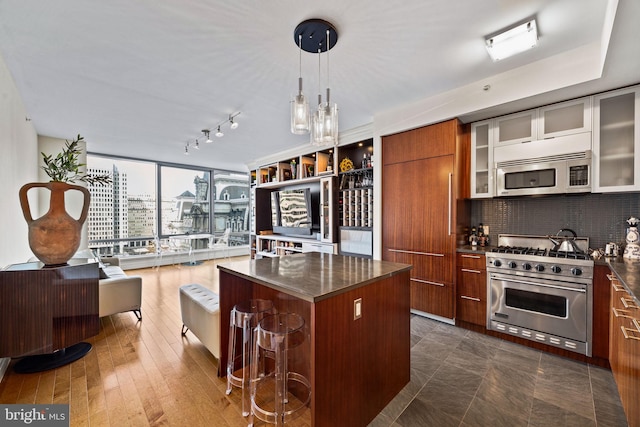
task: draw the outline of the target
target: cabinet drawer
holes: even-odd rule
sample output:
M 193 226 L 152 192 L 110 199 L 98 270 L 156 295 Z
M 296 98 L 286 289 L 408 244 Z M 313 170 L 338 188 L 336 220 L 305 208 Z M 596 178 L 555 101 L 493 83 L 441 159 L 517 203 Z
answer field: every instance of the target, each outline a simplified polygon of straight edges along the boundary
M 400 263 L 412 264 L 411 277 L 422 280 L 444 284 L 453 285 L 453 258 L 450 254 L 442 253 L 434 253 L 405 251 L 390 249 L 387 252 L 388 256 L 384 259 Z
M 302 245 L 302 252 L 319 252 L 333 254 L 334 252 L 334 244 L 308 243 L 304 242 Z
M 456 286 L 458 296 L 465 296 L 478 299 L 486 303 L 487 295 L 487 281 L 485 272 L 478 274 L 459 271 L 458 274 L 458 278 Z
M 483 326 L 486 325 L 487 278 L 485 269 L 475 268 L 478 263 L 476 258 L 471 260 L 477 264 L 470 267 L 458 265 L 457 270 L 456 293 L 456 315 L 457 319 L 463 321 Z
M 443 317 L 452 319 L 454 316 L 454 294 L 452 285 L 426 281 L 413 278 L 410 281 L 411 308 L 417 310 Z
M 459 268 L 463 268 L 479 270 L 486 270 L 486 260 L 484 255 L 480 254 L 457 253 L 456 257 L 457 267 Z

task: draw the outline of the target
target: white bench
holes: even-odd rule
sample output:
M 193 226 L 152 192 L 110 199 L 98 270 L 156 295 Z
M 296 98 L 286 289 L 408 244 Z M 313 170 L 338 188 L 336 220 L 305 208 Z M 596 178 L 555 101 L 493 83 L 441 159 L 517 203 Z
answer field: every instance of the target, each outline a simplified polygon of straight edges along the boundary
M 183 337 L 189 329 L 218 360 L 220 356 L 220 320 L 219 299 L 218 295 L 211 290 L 204 287 L 198 284 L 188 284 L 180 287 L 180 297 L 181 315 L 183 324 L 182 331 Z

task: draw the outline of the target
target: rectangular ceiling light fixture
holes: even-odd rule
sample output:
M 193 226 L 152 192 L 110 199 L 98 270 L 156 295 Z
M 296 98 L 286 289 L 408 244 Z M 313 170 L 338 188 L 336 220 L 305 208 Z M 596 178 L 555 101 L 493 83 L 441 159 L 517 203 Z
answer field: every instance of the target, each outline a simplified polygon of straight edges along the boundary
M 486 38 L 486 47 L 493 61 L 497 61 L 511 56 L 532 48 L 536 46 L 538 38 L 536 21 L 533 19 L 524 23 L 520 24 L 494 36 Z

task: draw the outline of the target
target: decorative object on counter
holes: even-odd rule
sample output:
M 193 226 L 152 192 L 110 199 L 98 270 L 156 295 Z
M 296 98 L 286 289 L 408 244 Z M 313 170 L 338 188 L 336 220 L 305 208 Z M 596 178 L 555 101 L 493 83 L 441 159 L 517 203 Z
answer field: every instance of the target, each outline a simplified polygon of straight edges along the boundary
M 469 242 L 471 246 L 477 246 L 478 242 L 478 239 L 476 227 L 472 227 L 471 230 L 469 238 Z
M 592 259 L 596 260 L 601 258 L 605 255 L 605 251 L 601 248 L 597 248 L 599 249 L 590 249 L 590 255 Z
M 619 253 L 619 248 L 617 244 L 613 242 L 610 242 L 606 244 L 604 252 L 604 256 L 609 257 L 617 257 Z
M 629 226 L 626 236 L 626 240 L 627 244 L 624 250 L 623 257 L 627 259 L 640 260 L 640 254 L 639 235 L 638 231 L 637 226 L 640 220 L 634 217 L 630 217 L 626 221 Z
M 353 162 L 347 157 L 345 157 L 340 163 L 340 168 L 341 172 L 346 172 L 353 169 L 354 167 Z
M 64 265 L 76 252 L 80 244 L 82 227 L 87 217 L 90 200 L 90 193 L 85 187 L 72 184 L 73 182 L 80 181 L 90 184 L 105 185 L 111 183 L 111 176 L 90 174 L 79 169 L 85 166 L 78 159 L 83 150 L 78 144 L 84 140 L 79 134 L 76 139 L 70 142 L 65 140 L 65 148 L 54 157 L 41 152 L 44 164 L 42 168 L 51 179 L 49 183 L 27 183 L 18 191 L 23 215 L 28 225 L 28 235 L 29 245 L 35 256 L 47 266 L 58 265 Z M 50 193 L 49 211 L 37 219 L 32 218 L 31 208 L 29 204 L 28 191 L 33 188 L 47 188 Z M 83 205 L 79 218 L 74 218 L 67 213 L 65 205 L 65 193 L 70 190 L 77 191 L 83 194 Z

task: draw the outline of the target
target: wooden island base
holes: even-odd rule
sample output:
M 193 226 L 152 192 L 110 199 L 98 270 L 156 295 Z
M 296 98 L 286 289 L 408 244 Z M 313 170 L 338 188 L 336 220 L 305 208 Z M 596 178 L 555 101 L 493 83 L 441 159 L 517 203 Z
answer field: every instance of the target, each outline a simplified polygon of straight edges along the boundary
M 410 294 L 409 279 L 410 265 L 330 254 L 307 253 L 280 257 L 245 261 L 218 265 L 220 275 L 221 345 L 222 351 L 219 366 L 226 367 L 230 312 L 236 303 L 255 298 L 272 300 L 278 312 L 291 312 L 299 314 L 305 319 L 309 341 L 303 354 L 290 364 L 289 370 L 301 373 L 310 380 L 312 391 L 310 407 L 312 426 L 367 426 L 410 380 Z M 354 301 L 361 299 L 361 316 L 354 319 Z M 223 377 L 227 373 L 221 368 L 219 375 Z

